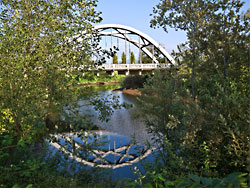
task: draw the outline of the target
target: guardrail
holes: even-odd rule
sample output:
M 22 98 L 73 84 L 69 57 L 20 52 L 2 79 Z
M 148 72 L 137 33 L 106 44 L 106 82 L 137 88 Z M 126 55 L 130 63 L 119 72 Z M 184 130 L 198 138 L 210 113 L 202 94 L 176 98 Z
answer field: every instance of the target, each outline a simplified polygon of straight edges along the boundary
M 170 65 L 166 64 L 104 64 L 100 66 L 97 67 L 100 69 L 106 70 L 107 71 L 112 70 L 116 71 L 123 70 L 147 70 L 162 69 L 169 68 Z

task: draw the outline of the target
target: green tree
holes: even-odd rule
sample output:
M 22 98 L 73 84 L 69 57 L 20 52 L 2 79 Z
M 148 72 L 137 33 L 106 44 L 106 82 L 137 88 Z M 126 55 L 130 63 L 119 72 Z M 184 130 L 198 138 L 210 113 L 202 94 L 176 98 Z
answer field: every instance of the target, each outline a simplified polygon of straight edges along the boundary
M 142 64 L 151 64 L 152 62 L 151 58 L 145 54 L 146 53 L 141 52 L 141 58 Z M 147 48 L 147 50 L 148 50 L 152 53 L 153 52 L 152 48 Z
M 161 57 L 161 53 L 157 50 L 155 49 L 153 50 L 152 46 L 151 48 L 147 48 L 147 50 L 153 54 L 160 64 L 161 63 L 165 63 L 165 58 Z M 142 63 L 145 64 L 152 64 L 153 62 L 151 58 L 144 53 L 142 53 L 141 60 L 142 58 Z
M 26 177 L 34 168 L 37 164 L 30 161 L 18 161 L 15 157 L 19 156 L 20 146 L 24 147 L 35 142 L 39 142 L 42 138 L 49 137 L 49 133 L 55 130 L 56 122 L 60 128 L 60 118 L 64 110 L 62 108 L 72 103 L 74 96 L 71 88 L 76 84 L 74 77 L 77 74 L 81 74 L 74 68 L 84 64 L 88 64 L 92 52 L 97 46 L 98 39 L 94 37 L 88 38 L 82 36 L 82 31 L 86 31 L 90 35 L 93 33 L 91 24 L 100 22 L 101 18 L 99 13 L 95 11 L 97 1 L 93 0 L 67 1 L 59 1 L 45 0 L 35 1 L 27 0 L 23 1 L 13 0 L 5 0 L 0 2 L 0 60 L 0 135 L 0 184 L 2 187 L 2 180 L 9 183 L 7 187 L 11 186 L 17 181 L 13 177 L 20 174 L 19 178 Z
M 244 13 L 240 12 L 243 2 L 233 0 L 221 1 L 199 0 L 184 1 L 178 0 L 161 0 L 154 10 L 154 16 L 151 22 L 151 26 L 156 27 L 160 26 L 166 30 L 170 27 L 186 31 L 188 40 L 185 44 L 179 45 L 179 52 L 175 53 L 181 65 L 181 70 L 177 72 L 170 70 L 157 74 L 146 84 L 138 103 L 139 112 L 146 118 L 145 122 L 150 133 L 154 134 L 164 163 L 164 175 L 168 177 L 181 176 L 191 173 L 207 176 L 224 176 L 235 171 L 248 172 L 250 159 L 248 154 L 249 140 L 249 111 L 245 102 L 249 103 L 249 82 L 249 48 L 250 18 L 248 12 Z
M 145 54 L 143 52 L 141 58 L 142 64 L 151 64 L 152 62 L 151 58 L 150 58 Z
M 126 64 L 127 60 L 126 55 L 123 51 L 122 56 L 122 64 Z
M 238 78 L 242 82 L 246 83 L 246 79 L 239 75 L 244 75 L 250 70 L 246 68 L 249 61 L 247 53 L 248 54 L 249 34 L 249 14 L 240 14 L 240 9 L 244 2 L 232 0 L 222 1 L 198 0 L 200 1 L 182 1 L 178 0 L 170 1 L 162 0 L 154 9 L 154 16 L 150 23 L 152 27 L 162 26 L 166 32 L 168 26 L 177 29 L 186 31 L 188 40 L 187 44 L 182 45 L 182 49 L 186 49 L 179 54 L 182 59 L 186 59 L 185 63 L 187 64 L 191 71 L 191 81 L 193 98 L 195 98 L 197 90 L 197 81 L 201 79 L 206 80 L 212 74 L 220 72 L 223 72 L 225 78 L 228 76 L 232 79 Z M 197 73 L 204 73 L 202 78 Z M 244 45 L 244 49 L 240 47 Z M 241 72 L 237 72 L 240 68 Z M 237 71 L 232 71 L 237 69 Z
M 112 60 L 113 64 L 118 64 L 118 57 L 116 53 L 115 53 Z
M 237 91 L 237 84 L 227 80 L 222 85 L 217 76 L 213 76 L 207 83 L 208 87 L 203 89 L 204 94 L 198 95 L 197 99 L 193 100 L 184 79 L 185 75 L 179 74 L 172 70 L 167 70 L 163 72 L 158 72 L 145 84 L 137 103 L 138 113 L 144 119 L 147 129 L 153 136 L 153 141 L 158 144 L 159 154 L 161 155 L 164 167 L 161 162 L 159 168 L 162 173 L 170 179 L 183 176 L 192 173 L 201 176 L 220 177 L 237 171 L 246 172 L 248 171 L 250 159 L 248 153 L 248 148 L 250 145 L 248 141 L 249 135 L 249 127 L 247 122 L 249 121 L 249 113 L 248 109 L 249 97 Z
M 130 57 L 130 64 L 135 64 L 135 56 L 133 52 L 131 52 Z

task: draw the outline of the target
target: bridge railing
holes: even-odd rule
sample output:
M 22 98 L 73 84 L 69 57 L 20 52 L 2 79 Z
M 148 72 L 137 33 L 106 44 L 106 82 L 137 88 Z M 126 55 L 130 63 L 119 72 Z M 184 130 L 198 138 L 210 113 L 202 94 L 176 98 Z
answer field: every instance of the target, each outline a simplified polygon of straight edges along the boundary
M 147 70 L 162 69 L 169 68 L 169 65 L 167 64 L 102 64 L 104 65 L 97 67 L 99 68 L 107 71 L 110 70 L 118 70 L 116 71 L 121 70 Z

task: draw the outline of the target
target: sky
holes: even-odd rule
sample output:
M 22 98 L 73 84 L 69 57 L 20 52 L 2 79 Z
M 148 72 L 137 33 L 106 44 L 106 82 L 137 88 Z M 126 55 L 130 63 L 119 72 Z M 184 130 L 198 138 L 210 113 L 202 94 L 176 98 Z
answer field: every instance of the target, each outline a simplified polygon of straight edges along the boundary
M 120 24 L 132 27 L 148 35 L 156 41 L 164 46 L 166 50 L 170 53 L 177 49 L 177 45 L 182 43 L 186 41 L 186 37 L 185 32 L 181 31 L 175 31 L 175 29 L 169 29 L 169 32 L 167 33 L 161 28 L 156 29 L 150 28 L 150 21 L 152 18 L 149 14 L 153 13 L 153 9 L 161 0 L 99 0 L 97 8 L 98 11 L 102 12 L 102 16 L 103 20 L 100 24 Z M 250 8 L 250 0 L 245 0 L 244 9 Z
M 160 2 L 157 0 L 99 0 L 97 10 L 102 12 L 102 16 L 103 20 L 100 24 L 120 24 L 132 27 L 146 34 L 152 38 L 159 43 L 163 45 L 170 54 L 174 48 L 175 50 L 177 45 L 186 41 L 186 37 L 184 32 L 176 32 L 173 28 L 167 34 L 162 28 L 156 29 L 150 28 L 150 20 L 153 18 L 149 15 L 153 12 L 153 7 Z M 131 49 L 135 54 L 137 58 L 139 51 L 134 51 L 136 50 Z M 124 50 L 120 44 L 120 51 Z M 120 60 L 119 53 L 118 55 Z

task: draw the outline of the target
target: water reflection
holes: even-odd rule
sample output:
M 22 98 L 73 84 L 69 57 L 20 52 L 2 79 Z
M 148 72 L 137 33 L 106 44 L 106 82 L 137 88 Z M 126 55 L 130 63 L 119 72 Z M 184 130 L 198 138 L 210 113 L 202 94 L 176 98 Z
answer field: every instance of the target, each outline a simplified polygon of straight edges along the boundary
M 84 114 L 88 113 L 93 116 L 92 121 L 102 129 L 115 133 L 125 136 L 132 137 L 138 142 L 141 144 L 143 144 L 147 142 L 151 142 L 151 136 L 147 133 L 145 125 L 141 119 L 137 119 L 133 118 L 134 113 L 134 109 L 132 108 L 127 110 L 127 109 L 116 109 L 110 118 L 111 119 L 107 122 L 103 122 L 99 120 L 98 119 L 98 115 L 96 111 L 90 107 L 83 107 L 79 109 L 79 113 L 83 115 Z M 106 98 L 111 94 L 119 98 L 120 104 L 124 103 L 131 104 L 135 104 L 136 102 L 136 97 L 127 94 L 123 94 L 122 91 L 113 92 L 111 91 L 99 91 L 99 96 Z M 79 103 L 84 103 L 83 101 L 79 101 Z
M 64 136 L 57 135 L 58 142 L 50 144 L 57 150 L 61 149 L 63 152 L 76 161 L 88 166 L 93 167 L 110 168 L 114 169 L 134 164 L 147 157 L 152 153 L 152 149 L 142 145 L 138 145 L 133 142 L 129 137 L 124 136 L 114 133 L 106 131 L 94 131 L 96 132 L 85 133 L 84 139 L 76 134 L 71 133 Z M 91 146 L 91 149 L 86 151 L 86 145 Z
M 147 132 L 144 123 L 139 119 L 135 119 L 132 117 L 134 113 L 134 109 L 132 108 L 128 110 L 122 109 L 115 110 L 108 122 L 103 122 L 98 119 L 98 114 L 93 106 L 85 105 L 89 102 L 84 97 L 79 99 L 78 104 L 80 106 L 77 110 L 80 116 L 86 116 L 90 117 L 94 124 L 100 127 L 101 131 L 96 131 L 85 133 L 84 137 L 81 137 L 76 134 L 68 133 L 65 137 L 61 135 L 56 135 L 59 142 L 55 143 L 52 143 L 52 151 L 58 151 L 59 149 L 73 160 L 79 163 L 87 165 L 87 167 L 91 167 L 112 168 L 116 178 L 133 177 L 133 174 L 130 169 L 135 166 L 138 166 L 142 168 L 141 162 L 142 158 L 148 161 L 153 161 L 153 149 L 148 147 L 145 143 L 149 141 L 151 143 L 151 137 Z M 121 103 L 135 104 L 136 100 L 135 96 L 124 94 L 120 91 L 114 92 L 110 90 L 105 90 L 105 87 L 101 86 L 99 91 L 97 86 L 93 89 L 98 92 L 99 97 L 107 98 L 109 95 L 113 95 L 119 98 L 120 105 Z M 115 89 L 114 85 L 111 89 Z

